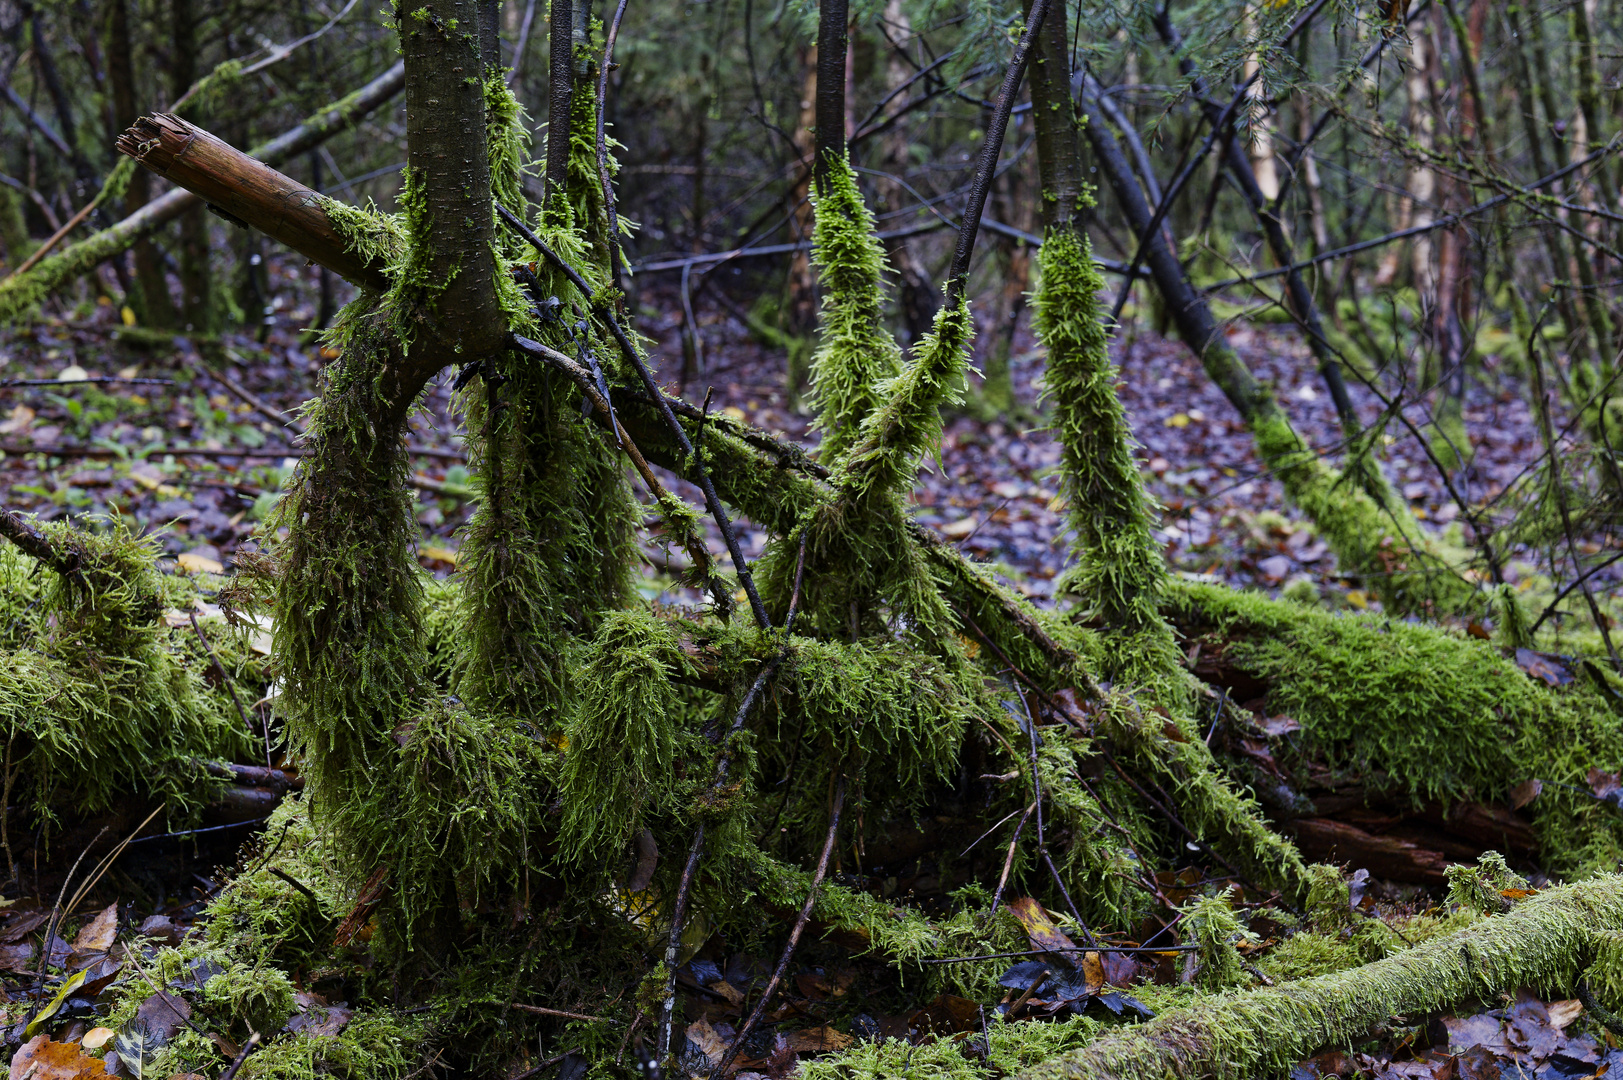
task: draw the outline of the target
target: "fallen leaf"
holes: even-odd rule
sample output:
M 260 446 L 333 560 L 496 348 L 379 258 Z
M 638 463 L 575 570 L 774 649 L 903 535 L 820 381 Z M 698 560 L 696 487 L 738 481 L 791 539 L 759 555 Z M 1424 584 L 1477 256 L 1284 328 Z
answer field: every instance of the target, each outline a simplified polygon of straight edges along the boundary
M 200 573 L 223 574 L 224 570 L 223 564 L 218 560 L 194 551 L 182 553 L 175 558 L 179 568 L 190 573 Z
M 1048 914 L 1034 898 L 1022 897 L 1010 901 L 1008 908 L 1022 925 L 1033 947 L 1043 951 L 1074 953 L 1076 948 L 1073 942 L 1059 930 Z
M 1584 1013 L 1584 1007 L 1579 999 L 1566 999 L 1549 1003 L 1548 1008 L 1549 1023 L 1553 1028 L 1565 1028 Z
M 5 421 L 0 423 L 0 434 L 17 434 L 26 430 L 36 417 L 36 412 L 24 404 L 17 404 L 10 410 Z
M 909 1016 L 909 1026 L 923 1032 L 932 1032 L 939 1035 L 951 1034 L 977 1028 L 981 1019 L 981 1008 L 978 1003 L 955 995 L 941 994 L 923 1008 L 916 1011 Z
M 825 1025 L 821 1027 L 799 1030 L 788 1037 L 789 1048 L 796 1053 L 819 1053 L 842 1050 L 850 1046 L 854 1041 L 852 1036 L 837 1031 Z
M 61 370 L 56 377 L 58 382 L 80 382 L 89 379 L 88 372 L 81 366 L 74 364 Z
M 975 531 L 979 524 L 978 518 L 970 516 L 943 525 L 938 529 L 942 535 L 953 538 L 964 537 Z
M 43 910 L 35 910 L 22 913 L 10 922 L 0 934 L 0 942 L 8 943 L 17 941 L 49 920 L 50 912 Z
M 143 1001 L 131 1025 L 146 1030 L 157 1046 L 166 1045 L 180 1029 L 185 1027 L 192 1014 L 192 1007 L 182 996 L 160 990 Z
M 1265 718 L 1258 725 L 1264 733 L 1271 737 L 1280 737 L 1301 730 L 1302 726 L 1300 722 L 1289 716 L 1281 715 Z
M 53 1042 L 48 1036 L 40 1035 L 33 1038 L 19 1049 L 10 1061 L 9 1080 L 85 1080 L 108 1076 L 102 1061 L 84 1054 L 78 1044 Z
M 354 1010 L 342 1004 L 329 1006 L 313 1005 L 296 1014 L 286 1025 L 286 1030 L 293 1032 L 301 1032 L 314 1036 L 330 1036 L 338 1034 L 353 1018 Z M 226 1056 L 234 1057 L 234 1053 Z
M 1081 970 L 1089 990 L 1096 993 L 1106 982 L 1105 970 L 1099 953 L 1090 951 L 1083 955 Z
M 458 550 L 436 545 L 424 544 L 419 546 L 419 557 L 433 561 L 440 561 L 454 566 L 457 562 L 458 556 Z
M 1163 426 L 1174 428 L 1182 428 L 1188 426 L 1191 419 L 1189 415 L 1184 413 L 1177 413 L 1166 418 L 1163 422 Z
M 0 946 L 0 970 L 5 970 L 20 974 L 33 974 L 38 968 L 33 962 L 34 951 L 31 945 L 25 942 L 16 944 Z
M 83 954 L 105 952 L 112 946 L 117 932 L 117 905 L 116 901 L 98 913 L 93 920 L 80 929 L 72 944 L 73 952 Z
M 1351 590 L 1345 595 L 1345 599 L 1348 605 L 1359 610 L 1364 610 L 1368 608 L 1370 601 L 1368 594 L 1362 590 Z
M 1106 984 L 1124 988 L 1130 987 L 1138 980 L 1140 968 L 1139 962 L 1127 953 L 1108 952 L 1100 955 Z
M 1482 640 L 1491 640 L 1493 636 L 1492 631 L 1481 623 L 1476 621 L 1472 621 L 1468 623 L 1466 630 L 1469 636 Z
M 1586 779 L 1596 798 L 1615 806 L 1623 806 L 1623 781 L 1617 773 L 1608 773 L 1596 768 L 1590 768 L 1586 774 Z
M 728 1041 L 721 1037 L 707 1019 L 701 1017 L 685 1029 L 685 1036 L 687 1040 L 705 1060 L 707 1065 L 712 1068 L 720 1062 L 728 1047 Z
M 1545 653 L 1525 648 L 1518 648 L 1515 653 L 1515 660 L 1525 673 L 1544 682 L 1549 686 L 1556 687 L 1568 684 L 1574 681 L 1574 674 L 1563 658 L 1555 654 Z
M 1510 805 L 1512 809 L 1521 809 L 1534 801 L 1541 795 L 1543 786 L 1541 780 L 1534 778 L 1522 782 L 1510 790 Z
M 83 984 L 86 978 L 86 972 L 81 970 L 68 977 L 56 994 L 34 1017 L 27 1026 L 24 1033 L 24 1038 L 32 1038 L 62 1006 L 65 1001 Z

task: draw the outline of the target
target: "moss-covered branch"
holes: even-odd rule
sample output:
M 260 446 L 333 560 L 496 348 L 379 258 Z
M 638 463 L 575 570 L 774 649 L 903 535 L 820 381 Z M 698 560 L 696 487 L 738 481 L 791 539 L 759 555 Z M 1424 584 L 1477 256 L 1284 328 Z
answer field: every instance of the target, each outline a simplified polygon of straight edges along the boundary
M 1544 892 L 1518 903 L 1513 910 L 1377 962 L 1331 975 L 1203 1000 L 1186 1009 L 1165 1013 L 1148 1023 L 1119 1031 L 1021 1073 L 1020 1080 L 1233 1080 L 1286 1073 L 1298 1061 L 1324 1047 L 1344 1045 L 1397 1015 L 1417 1016 L 1472 999 L 1490 999 L 1525 986 L 1541 993 L 1568 992 L 1585 970 L 1599 937 L 1623 932 L 1623 876 L 1612 875 Z

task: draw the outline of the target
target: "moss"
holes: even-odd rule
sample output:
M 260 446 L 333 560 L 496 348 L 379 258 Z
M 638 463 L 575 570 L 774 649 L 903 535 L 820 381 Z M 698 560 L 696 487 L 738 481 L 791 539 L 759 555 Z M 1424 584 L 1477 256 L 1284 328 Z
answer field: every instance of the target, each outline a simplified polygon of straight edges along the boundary
M 1187 935 L 1196 947 L 1190 958 L 1189 972 L 1195 985 L 1209 993 L 1244 985 L 1249 981 L 1236 946 L 1245 933 L 1230 903 L 1231 890 L 1225 889 L 1217 894 L 1202 896 L 1179 910 L 1184 919 Z
M 1023 1080 L 1043 1080 L 1109 1077 L 1125 1080 L 1190 1080 L 1202 1076 L 1225 1080 L 1287 1072 L 1296 1062 L 1324 1047 L 1344 1045 L 1394 1015 L 1421 1015 L 1472 999 L 1486 999 L 1525 986 L 1540 994 L 1567 994 L 1584 966 L 1594 934 L 1623 928 L 1623 878 L 1613 874 L 1579 885 L 1547 890 L 1520 903 L 1507 915 L 1480 920 L 1464 930 L 1441 936 L 1372 964 L 1275 987 L 1204 998 L 1187 1009 L 1164 1012 L 1148 1023 L 1119 1029 L 1078 1050 L 1051 1059 L 1020 1074 Z
M 331 1077 L 341 1080 L 397 1080 L 416 1073 L 421 1068 L 421 1046 L 426 1036 L 423 1019 L 382 1010 L 359 1012 L 338 1034 L 330 1036 L 299 1034 L 276 1041 L 249 1056 L 240 1075 L 245 1080 L 314 1080 Z
M 812 257 L 823 292 L 818 344 L 812 358 L 809 399 L 816 413 L 815 428 L 822 432 L 820 461 L 831 466 L 853 445 L 863 422 L 884 400 L 879 386 L 901 372 L 901 349 L 883 324 L 885 256 L 874 232 L 874 219 L 861 196 L 847 156 L 829 157 L 823 188 L 811 196 L 815 212 Z
M 608 614 L 590 646 L 582 650 L 573 701 L 563 735 L 566 751 L 558 785 L 564 806 L 560 840 L 565 853 L 575 861 L 625 849 L 640 825 L 645 808 L 673 798 L 677 747 L 682 738 L 677 728 L 677 695 L 671 679 L 689 669 L 672 626 L 646 613 L 618 612 Z
M 1389 611 L 1453 615 L 1480 609 L 1484 604 L 1474 585 L 1462 578 L 1454 564 L 1422 530 L 1400 499 L 1388 498 L 1381 505 L 1349 476 L 1335 471 L 1305 446 L 1275 405 L 1261 409 L 1251 427 L 1258 453 L 1283 483 L 1287 496 L 1309 517 L 1338 558 L 1343 573 L 1363 579 Z
M 293 984 L 286 972 L 273 968 L 252 969 L 233 967 L 210 978 L 203 986 L 204 1001 L 214 1007 L 214 1015 L 223 1015 L 250 1032 L 270 1033 L 279 1030 L 292 1016 L 296 1009 Z
M 1072 564 L 1056 587 L 1062 592 L 1076 593 L 1110 626 L 1136 631 L 1159 623 L 1158 601 L 1166 580 L 1165 561 L 1152 531 L 1156 507 L 1147 496 L 1133 451 L 1135 446 L 1115 389 L 1117 373 L 1107 354 L 1109 334 L 1100 317 L 1096 294 L 1104 287 L 1086 238 L 1067 228 L 1050 229 L 1039 254 L 1039 284 L 1033 296 L 1034 328 L 1048 354 L 1043 393 L 1054 405 L 1054 431 L 1062 446 L 1061 487 L 1074 537 L 1071 544 Z
M 1587 794 L 1587 771 L 1594 767 L 1613 772 L 1623 765 L 1623 733 L 1600 691 L 1586 679 L 1553 690 L 1536 682 L 1492 645 L 1457 632 L 1370 616 L 1337 615 L 1211 586 L 1180 584 L 1169 603 L 1180 625 L 1209 628 L 1228 640 L 1225 660 L 1268 685 L 1268 710 L 1289 715 L 1303 725 L 1296 739 L 1305 757 L 1371 778 L 1389 793 L 1414 803 L 1503 802 L 1512 787 L 1532 777 L 1543 781 L 1543 794 L 1530 807 L 1547 869 L 1569 875 L 1612 868 L 1623 855 L 1623 819 Z
M 255 968 L 275 964 L 290 969 L 327 960 L 336 915 L 342 913 L 350 898 L 342 877 L 324 849 L 303 798 L 288 798 L 269 816 L 260 845 L 262 850 L 209 903 L 204 924 L 204 944 L 213 949 L 230 951 Z M 288 884 L 289 878 L 302 884 L 318 901 Z
M 1446 872 L 1449 886 L 1449 902 L 1479 914 L 1495 914 L 1509 907 L 1511 902 L 1507 894 L 1524 893 L 1529 887 L 1527 881 L 1509 869 L 1502 855 L 1491 851 L 1483 853 L 1475 867 L 1460 865 L 1448 867 Z
M 39 572 L 33 561 L 8 543 L 0 543 L 0 745 L 10 777 L 9 800 L 31 819 L 49 824 L 61 809 L 93 814 L 126 804 L 131 797 L 167 804 L 170 824 L 188 821 L 220 788 L 199 762 L 251 755 L 254 745 L 222 689 L 211 689 L 205 681 L 206 663 L 193 655 L 190 637 L 166 628 L 161 614 L 177 603 L 192 606 L 185 586 L 168 581 L 156 570 L 157 538 L 132 534 L 124 521 L 91 521 L 97 533 L 56 522 L 38 528 L 58 550 L 69 552 L 80 568 L 75 579 Z M 13 839 L 21 822 L 8 822 Z

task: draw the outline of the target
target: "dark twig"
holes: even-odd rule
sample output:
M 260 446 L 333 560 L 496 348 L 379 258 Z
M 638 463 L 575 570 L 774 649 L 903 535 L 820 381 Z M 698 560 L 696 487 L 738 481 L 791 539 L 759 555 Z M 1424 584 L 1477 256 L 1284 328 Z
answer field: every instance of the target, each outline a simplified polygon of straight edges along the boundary
M 235 682 L 226 670 L 205 635 L 198 621 L 195 611 L 190 611 L 188 618 L 198 638 L 221 680 L 226 686 L 246 730 L 252 735 L 252 725 L 238 693 Z M 264 745 L 267 768 L 274 769 L 274 764 L 270 743 L 269 724 L 268 719 L 263 726 Z
M 1001 85 L 964 212 L 953 259 L 948 275 L 946 303 L 949 308 L 961 302 L 967 290 L 968 274 L 981 218 L 990 190 L 1010 116 L 1035 43 L 1050 6 L 1049 0 L 1033 0 L 1023 35 Z
M 267 872 L 279 878 L 307 897 L 315 906 L 318 913 L 322 913 L 323 907 L 318 897 L 310 888 L 277 867 L 268 867 Z
M 508 1007 L 533 1014 L 565 1019 L 571 1019 L 595 1023 L 600 1022 L 605 1018 L 584 1014 L 515 1002 L 509 1003 Z
M 253 1032 L 225 1073 L 221 1076 L 220 1080 L 234 1080 L 247 1058 L 261 1044 L 261 1035 L 257 1032 Z
M 693 462 L 694 477 L 704 496 L 707 509 L 716 521 L 728 550 L 758 626 L 768 630 L 771 624 L 729 517 L 716 492 L 714 483 L 640 353 L 604 303 L 595 303 L 592 311 L 607 325 L 627 360 L 634 367 L 683 454 Z M 504 221 L 568 277 L 589 303 L 593 303 L 593 293 L 580 276 L 517 217 L 497 201 L 496 206 Z
M 1027 957 L 1040 957 L 1056 953 L 1082 953 L 1091 952 L 1125 954 L 1146 954 L 1195 951 L 1199 946 L 1192 944 L 1161 946 L 1112 946 L 1105 944 L 1095 944 L 1087 947 L 1045 949 L 957 957 L 920 959 L 920 964 L 944 964 Z
M 79 574 L 79 560 L 76 552 L 62 552 L 27 521 L 11 510 L 0 508 L 0 535 L 11 541 L 31 557 L 60 574 L 75 581 L 83 581 Z
M 781 982 L 800 939 L 811 917 L 818 891 L 825 876 L 835 844 L 846 792 L 846 778 L 842 774 L 837 780 L 826 838 L 808 890 L 807 896 L 776 967 L 756 1006 L 711 1074 L 711 1080 L 719 1080 L 761 1018 Z

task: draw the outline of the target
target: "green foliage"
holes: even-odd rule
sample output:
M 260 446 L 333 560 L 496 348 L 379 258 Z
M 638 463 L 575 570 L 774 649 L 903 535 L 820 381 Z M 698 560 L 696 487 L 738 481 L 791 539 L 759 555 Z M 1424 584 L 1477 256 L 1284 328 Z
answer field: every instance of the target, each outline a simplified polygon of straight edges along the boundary
M 1189 937 L 1196 948 L 1190 959 L 1194 983 L 1203 990 L 1213 992 L 1243 985 L 1249 981 L 1235 944 L 1243 938 L 1244 931 L 1231 905 L 1231 889 L 1225 889 L 1218 893 L 1201 896 L 1191 903 L 1180 908 Z
M 1133 452 L 1134 443 L 1115 389 L 1117 374 L 1107 355 L 1109 333 L 1101 321 L 1096 295 L 1105 285 L 1094 265 L 1088 240 L 1068 227 L 1049 229 L 1039 256 L 1040 281 L 1032 299 L 1035 331 L 1048 353 L 1043 393 L 1054 403 L 1054 429 L 1062 447 L 1060 482 L 1074 536 L 1071 547 L 1073 562 L 1056 588 L 1077 594 L 1111 626 L 1136 631 L 1159 623 L 1158 601 L 1166 580 L 1165 560 L 1152 532 L 1155 507 L 1147 496 Z
M 576 666 L 574 693 L 564 728 L 565 756 L 558 782 L 564 808 L 559 840 L 570 859 L 581 860 L 626 847 L 650 804 L 668 804 L 673 798 L 675 759 L 679 742 L 677 694 L 671 678 L 689 671 L 672 625 L 644 611 L 609 613 Z
M 157 538 L 134 535 L 123 520 L 90 523 L 103 531 L 92 532 L 56 522 L 38 526 L 49 542 L 79 565 L 76 579 L 44 571 L 13 545 L 0 542 L 0 736 L 10 803 L 47 822 L 65 807 L 80 815 L 104 812 L 134 797 L 168 804 L 169 822 L 187 821 L 219 788 L 199 762 L 252 754 L 254 743 L 222 692 L 209 689 L 202 678 L 207 667 L 190 653 L 191 639 L 166 628 L 161 615 L 172 606 L 190 607 L 194 599 L 188 587 L 166 579 L 156 570 Z
M 1226 659 L 1268 685 L 1268 709 L 1292 716 L 1303 725 L 1300 751 L 1335 768 L 1386 779 L 1386 791 L 1415 802 L 1502 801 L 1514 785 L 1535 776 L 1544 782 L 1544 792 L 1530 808 L 1550 870 L 1573 875 L 1612 867 L 1623 855 L 1623 824 L 1613 810 L 1588 796 L 1585 775 L 1592 766 L 1614 772 L 1623 762 L 1623 732 L 1599 691 L 1585 679 L 1555 690 L 1537 683 L 1489 644 L 1456 632 L 1375 617 L 1338 615 L 1210 586 L 1180 585 L 1171 600 L 1181 624 L 1209 626 L 1231 639 Z
M 1303 1057 L 1327 1046 L 1344 1045 L 1394 1015 L 1421 1015 L 1471 998 L 1484 999 L 1525 986 L 1540 994 L 1568 993 L 1581 970 L 1595 933 L 1623 924 L 1623 876 L 1607 875 L 1579 885 L 1551 889 L 1521 902 L 1507 915 L 1479 920 L 1465 929 L 1436 937 L 1372 964 L 1279 986 L 1202 998 L 1186 1009 L 1164 1011 L 1147 1023 L 1117 1029 L 1081 1049 L 1053 1058 L 1020 1074 L 1023 1080 L 1050 1080 L 1112 1077 L 1124 1080 L 1190 1080 L 1202 1076 L 1225 1080 L 1284 1073 Z
M 1501 854 L 1492 851 L 1481 854 L 1476 867 L 1461 865 L 1449 866 L 1446 871 L 1449 888 L 1448 902 L 1480 914 L 1496 914 L 1507 908 L 1511 902 L 1504 894 L 1508 891 L 1524 891 L 1528 889 L 1528 882 L 1509 868 Z
M 327 856 L 303 798 L 286 798 L 267 820 L 262 846 L 265 850 L 210 901 L 204 926 L 204 945 L 217 950 L 228 950 L 256 969 L 275 964 L 291 969 L 324 960 L 332 941 L 333 915 L 342 911 L 349 898 L 340 874 Z M 288 877 L 303 885 L 322 902 L 319 907 L 304 893 L 288 885 Z
M 861 424 L 884 401 L 880 386 L 901 371 L 901 349 L 883 324 L 885 255 L 874 233 L 874 217 L 863 200 L 847 157 L 829 159 L 824 190 L 811 196 L 815 213 L 812 259 L 818 270 L 823 292 L 818 345 L 813 356 L 809 398 L 817 414 L 815 425 L 822 433 L 820 459 L 825 466 L 836 464 L 857 439 Z

